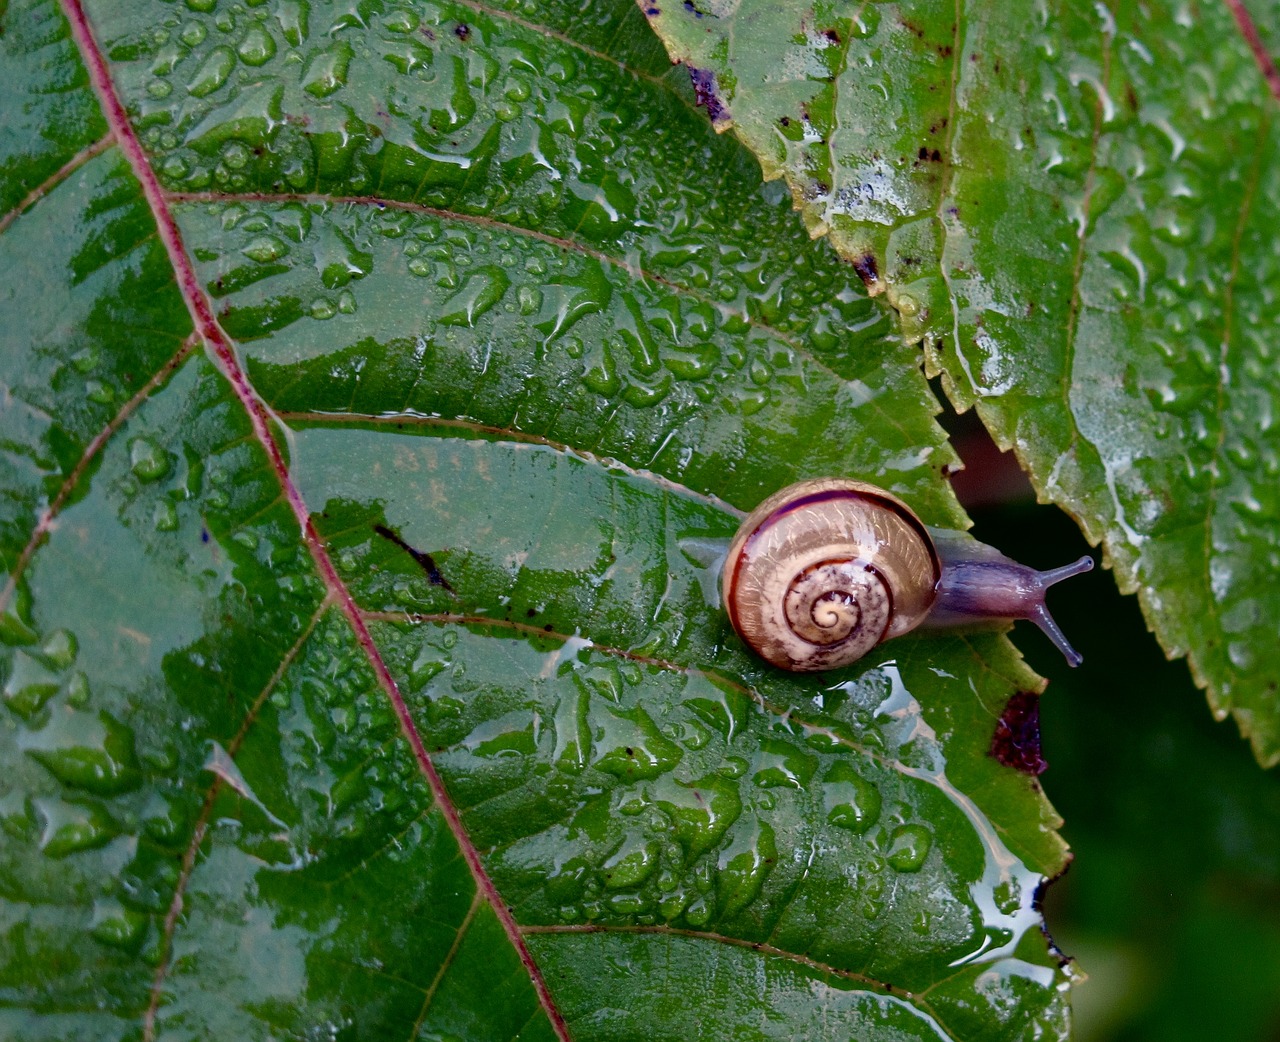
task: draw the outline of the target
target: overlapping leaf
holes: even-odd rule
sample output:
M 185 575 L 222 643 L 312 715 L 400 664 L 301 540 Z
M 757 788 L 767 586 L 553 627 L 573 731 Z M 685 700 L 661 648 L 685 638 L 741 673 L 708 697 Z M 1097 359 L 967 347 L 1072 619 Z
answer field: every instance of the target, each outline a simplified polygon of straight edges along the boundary
M 47 110 L 90 114 L 35 147 L 7 137 L 13 217 L 0 240 L 12 279 L 0 295 L 4 372 L 4 614 L 0 1032 L 15 1038 L 222 1037 L 620 1038 L 685 1036 L 694 1015 L 708 1037 L 758 1037 L 1009 1038 L 1065 1035 L 1065 975 L 1037 927 L 1036 890 L 1064 862 L 1052 812 L 1033 783 L 987 755 L 997 718 L 1013 690 L 1036 684 L 1002 636 L 906 639 L 840 676 L 794 679 L 761 666 L 732 638 L 716 600 L 717 553 L 744 508 L 793 477 L 834 471 L 878 477 L 938 524 L 960 520 L 938 474 L 950 462 L 914 354 L 825 243 L 811 243 L 748 153 L 713 132 L 633 7 L 493 11 L 468 4 L 259 7 L 99 3 L 88 9 L 11 6 L 33 69 L 53 70 L 68 97 Z M 36 112 L 52 89 L 32 75 L 20 83 Z
M 1280 212 L 1276 78 L 1265 48 L 1276 36 L 1275 6 L 1222 4 L 1193 11 L 1178 4 L 1047 5 L 868 3 L 844 11 L 826 3 L 642 3 L 675 58 L 688 63 L 720 128 L 731 125 L 759 156 L 767 176 L 785 177 L 813 234 L 825 233 L 897 310 L 907 335 L 923 339 L 957 406 L 974 406 L 1002 446 L 1015 448 L 1042 495 L 1077 516 L 1092 541 L 1101 541 L 1124 592 L 1138 592 L 1150 624 L 1170 656 L 1186 656 L 1217 714 L 1233 713 L 1263 765 L 1280 762 L 1280 597 L 1273 581 L 1280 553 L 1275 335 L 1280 267 L 1271 230 Z

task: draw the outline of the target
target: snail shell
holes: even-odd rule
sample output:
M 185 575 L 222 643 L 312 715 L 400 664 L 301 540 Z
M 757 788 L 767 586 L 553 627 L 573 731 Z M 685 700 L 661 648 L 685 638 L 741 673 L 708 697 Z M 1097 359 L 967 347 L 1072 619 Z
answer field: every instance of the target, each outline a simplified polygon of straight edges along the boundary
M 963 533 L 928 529 L 904 502 L 873 485 L 849 479 L 827 478 L 800 482 L 770 496 L 746 518 L 729 547 L 722 578 L 723 596 L 732 624 L 747 645 L 775 666 L 798 671 L 830 670 L 856 661 L 877 645 L 921 626 L 963 626 L 990 620 L 1031 619 L 1048 634 L 1073 666 L 1082 661 L 1044 608 L 1044 589 L 1056 582 L 1092 568 L 1091 557 L 1042 573 L 1013 561 Z

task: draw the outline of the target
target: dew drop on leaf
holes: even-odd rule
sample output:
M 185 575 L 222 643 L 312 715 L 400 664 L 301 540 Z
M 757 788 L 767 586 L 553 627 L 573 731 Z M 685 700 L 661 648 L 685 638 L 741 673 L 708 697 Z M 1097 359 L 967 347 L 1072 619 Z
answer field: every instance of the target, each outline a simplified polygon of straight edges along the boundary
M 896 870 L 909 873 L 919 871 L 923 865 L 932 845 L 932 833 L 924 825 L 901 825 L 892 833 L 887 861 Z
M 139 480 L 147 483 L 156 481 L 168 474 L 172 465 L 171 455 L 152 437 L 137 437 L 130 442 L 130 455 L 131 471 Z
M 261 66 L 269 62 L 276 52 L 275 41 L 266 28 L 258 23 L 250 27 L 240 41 L 237 51 L 242 62 L 252 67 Z
M 221 46 L 216 48 L 208 55 L 187 84 L 187 92 L 196 97 L 205 97 L 213 93 L 223 86 L 236 65 L 236 56 L 229 46 Z

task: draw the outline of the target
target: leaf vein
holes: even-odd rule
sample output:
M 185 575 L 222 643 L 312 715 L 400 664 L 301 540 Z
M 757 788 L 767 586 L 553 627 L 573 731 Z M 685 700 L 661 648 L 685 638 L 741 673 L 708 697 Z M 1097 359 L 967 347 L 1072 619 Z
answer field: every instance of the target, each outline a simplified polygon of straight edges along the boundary
M 219 325 L 184 244 L 174 214 L 134 130 L 80 0 L 60 0 L 105 117 L 143 190 L 194 326 L 216 358 L 244 410 L 293 511 L 304 542 L 331 597 L 340 608 L 387 697 L 418 764 L 479 887 L 492 906 L 561 1042 L 569 1042 L 566 1026 L 508 908 L 499 895 L 448 796 L 448 792 L 425 747 L 400 690 L 316 530 L 310 511 L 292 477 L 280 446 L 272 434 L 269 411 L 251 382 L 232 344 Z

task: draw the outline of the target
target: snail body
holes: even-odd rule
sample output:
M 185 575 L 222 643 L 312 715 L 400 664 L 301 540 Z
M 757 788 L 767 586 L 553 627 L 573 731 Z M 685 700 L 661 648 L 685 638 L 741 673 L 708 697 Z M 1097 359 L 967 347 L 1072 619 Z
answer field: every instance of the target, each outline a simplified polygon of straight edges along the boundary
M 800 482 L 770 496 L 746 518 L 729 547 L 722 578 L 723 597 L 733 626 L 746 644 L 772 664 L 794 671 L 828 670 L 854 662 L 882 642 L 922 627 L 951 627 L 1022 618 L 1036 622 L 1074 667 L 1082 661 L 1046 610 L 1043 593 L 1051 584 L 1093 568 L 1092 559 L 1086 556 L 1070 565 L 1043 572 L 1021 565 L 963 533 L 928 528 L 903 501 L 876 486 L 849 479 L 826 478 Z

